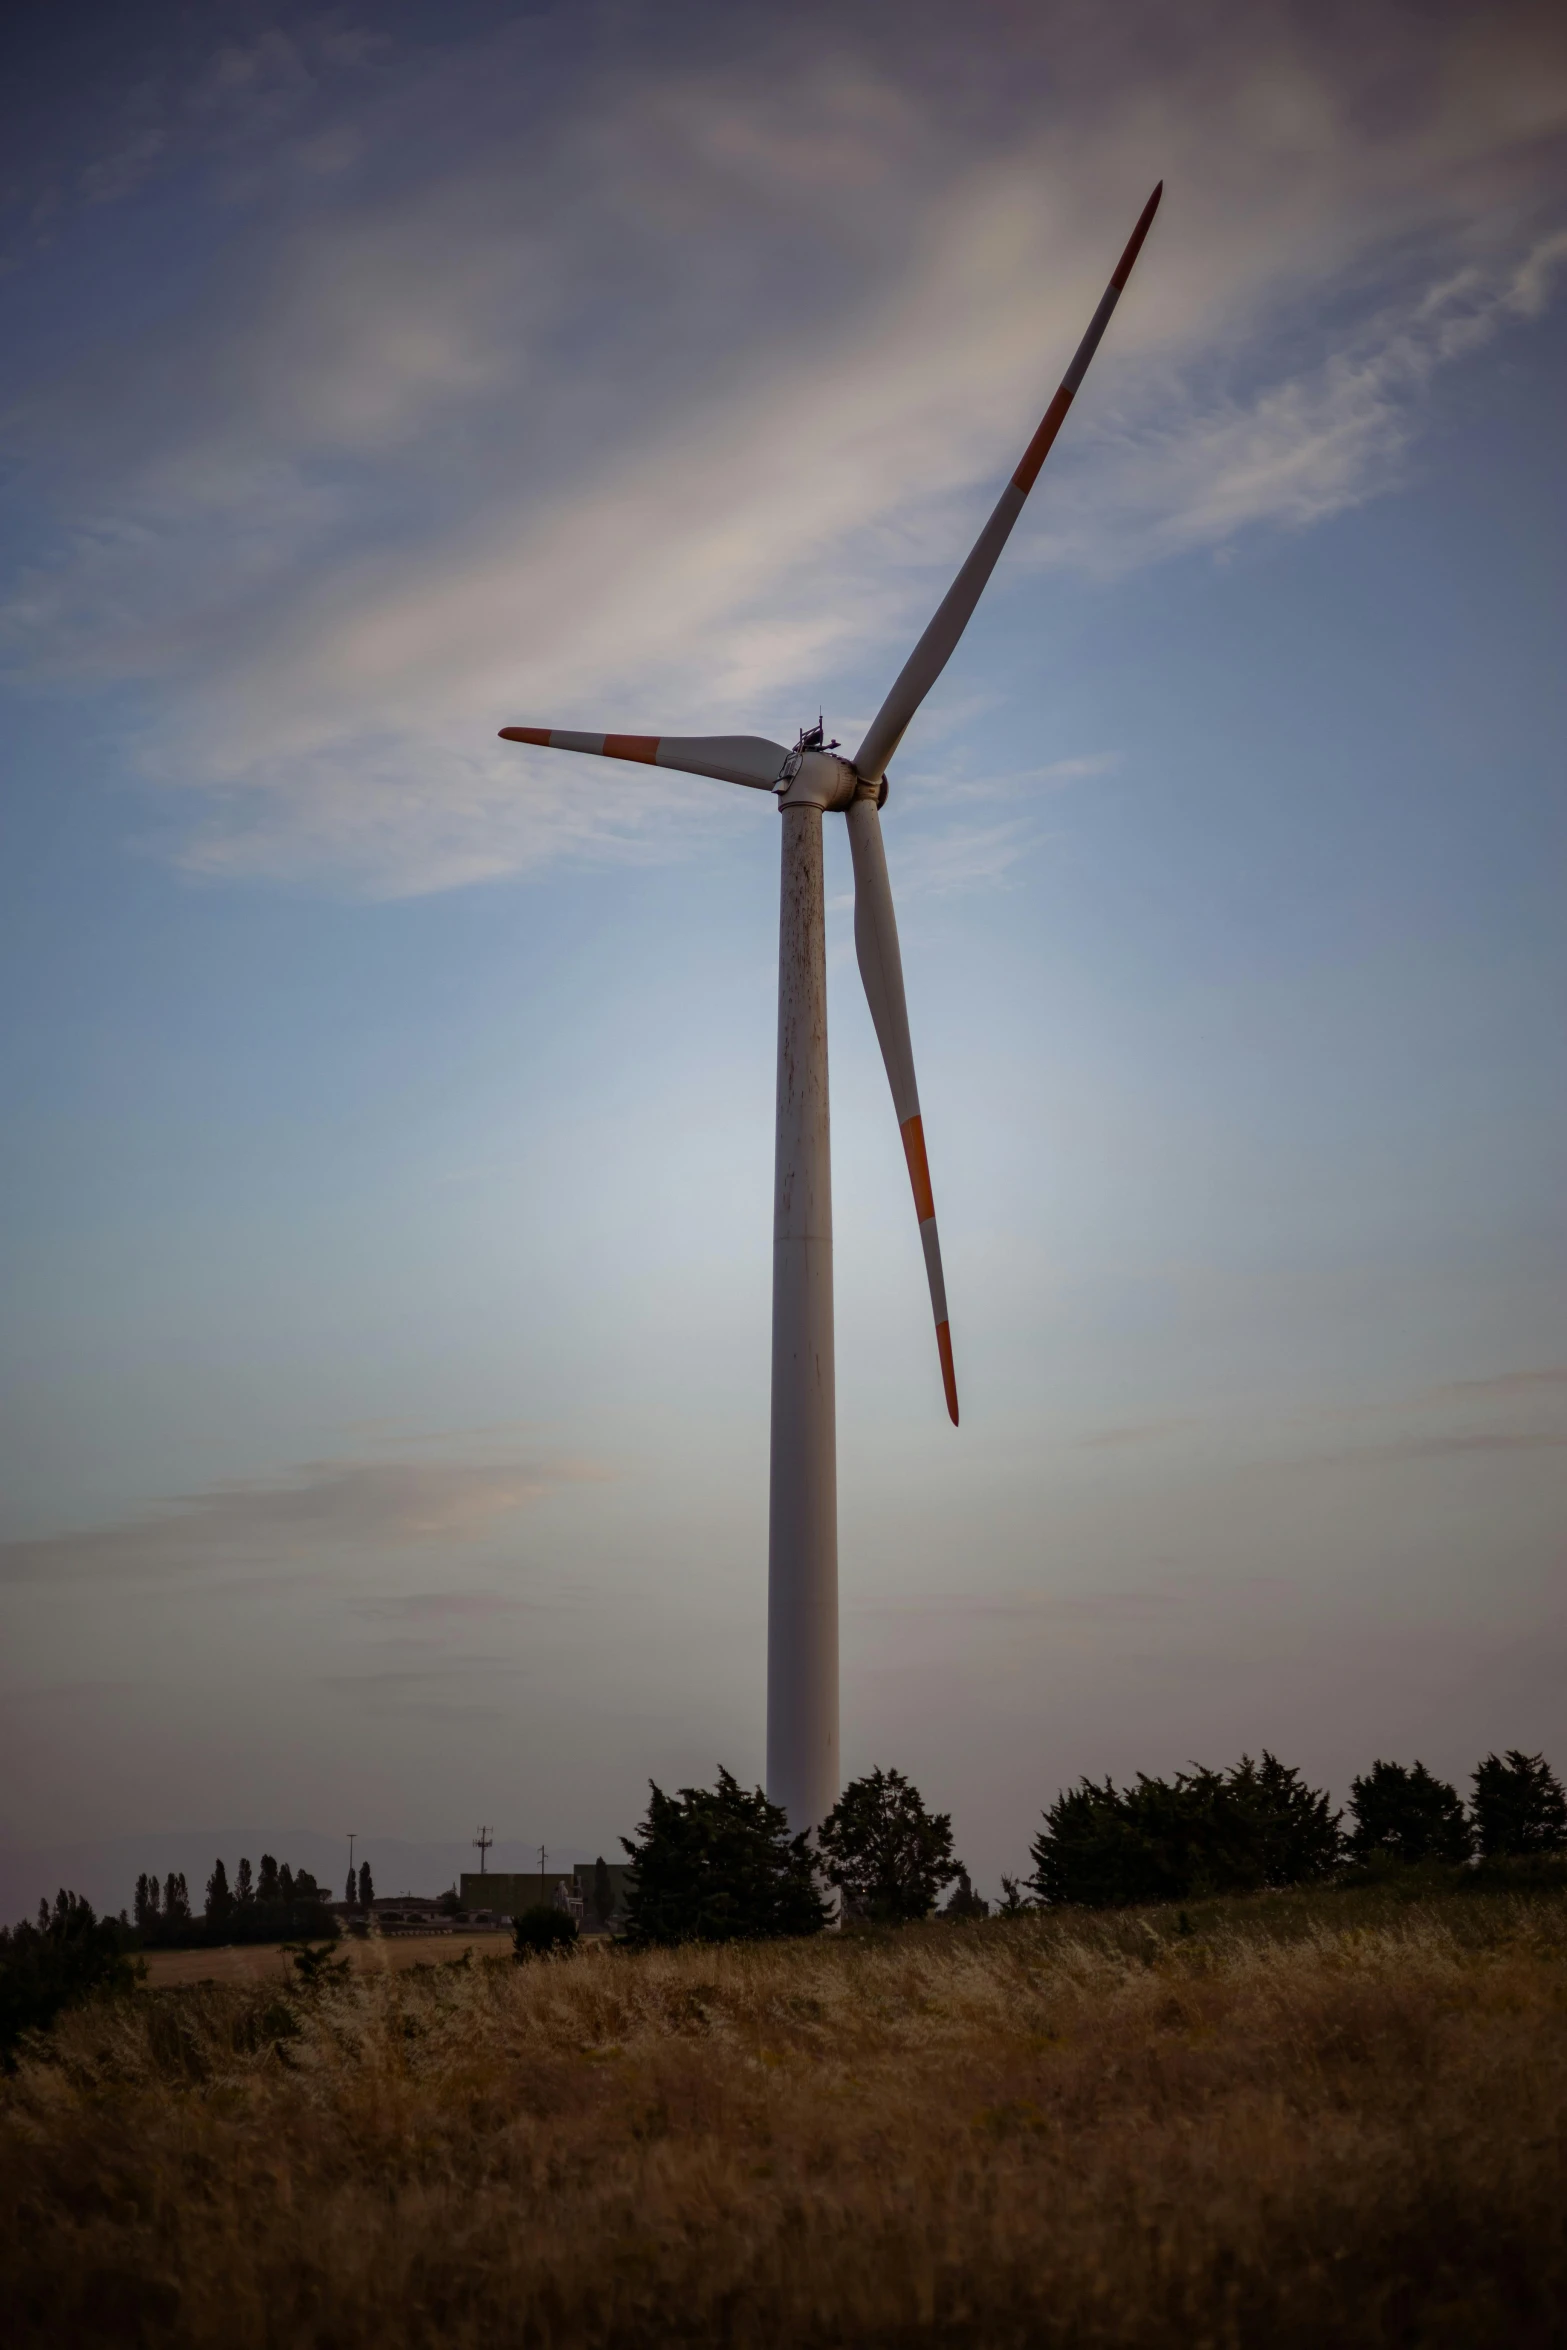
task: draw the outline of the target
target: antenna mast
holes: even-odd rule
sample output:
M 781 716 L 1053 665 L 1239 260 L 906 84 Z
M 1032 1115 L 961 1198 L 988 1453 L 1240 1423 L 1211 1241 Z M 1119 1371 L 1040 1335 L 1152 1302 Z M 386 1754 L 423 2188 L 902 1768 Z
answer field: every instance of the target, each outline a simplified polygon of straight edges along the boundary
M 481 1824 L 478 1833 L 472 1841 L 480 1854 L 480 1875 L 486 1874 L 486 1855 L 494 1841 L 491 1831 Z

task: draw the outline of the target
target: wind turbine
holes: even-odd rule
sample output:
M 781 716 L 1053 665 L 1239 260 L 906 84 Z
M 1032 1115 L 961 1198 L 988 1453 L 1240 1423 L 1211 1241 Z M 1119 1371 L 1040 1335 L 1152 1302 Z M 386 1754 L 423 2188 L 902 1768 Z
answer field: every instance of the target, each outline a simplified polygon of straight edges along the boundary
M 897 678 L 851 762 L 838 756 L 820 724 L 801 733 L 793 750 L 756 736 L 649 737 L 508 726 L 504 739 L 677 770 L 774 793 L 782 818 L 775 1159 L 769 1563 L 767 1790 L 797 1830 L 818 1827 L 839 1794 L 838 1593 L 831 1194 L 822 841 L 824 811 L 846 817 L 854 872 L 856 955 L 891 1086 L 922 1240 L 947 1411 L 955 1427 L 959 1412 L 945 1287 L 909 1029 L 899 943 L 878 812 L 888 797 L 887 766 L 922 702 L 953 653 L 1032 488 L 1122 293 L 1162 196 L 1162 180 L 1147 202 L 1060 386 L 966 561 Z

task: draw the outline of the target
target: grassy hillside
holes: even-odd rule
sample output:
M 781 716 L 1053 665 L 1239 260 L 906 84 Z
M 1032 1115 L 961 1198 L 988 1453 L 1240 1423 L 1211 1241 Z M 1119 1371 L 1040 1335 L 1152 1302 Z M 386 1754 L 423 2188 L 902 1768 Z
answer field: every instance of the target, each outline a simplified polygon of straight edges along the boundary
M 1502 1892 L 1417 1900 L 1343 1891 L 1134 1915 L 1058 1917 L 635 1957 L 603 1950 L 523 1968 L 504 1960 L 338 1982 L 316 1995 L 237 1986 L 146 1992 L 71 2015 L 0 2091 L 0 2212 L 10 2340 L 221 2345 L 717 2344 L 1254 2345 L 1547 2345 L 1567 2328 L 1567 1898 Z

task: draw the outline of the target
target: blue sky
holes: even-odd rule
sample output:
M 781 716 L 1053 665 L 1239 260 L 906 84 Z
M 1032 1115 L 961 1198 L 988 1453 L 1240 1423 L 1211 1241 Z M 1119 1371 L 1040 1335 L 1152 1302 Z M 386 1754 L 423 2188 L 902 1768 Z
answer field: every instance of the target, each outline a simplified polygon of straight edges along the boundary
M 776 829 L 756 795 L 500 745 L 504 722 L 676 732 L 864 723 L 1018 456 L 1154 178 L 1168 193 L 1129 294 L 967 639 L 898 756 L 885 823 L 947 1262 L 965 1424 L 947 1429 L 898 1142 L 851 955 L 846 844 L 829 839 L 847 1768 L 910 1769 L 992 1883 L 1060 1783 L 1272 1746 L 1340 1789 L 1379 1752 L 1460 1774 L 1498 1743 L 1566 1753 L 1561 1580 L 1567 1360 L 1561 942 L 1567 49 L 1545 10 L 1325 11 L 950 8 L 775 10 L 108 11 L 24 36 L 4 212 L 4 857 L 4 1806 L 11 1846 L 251 1819 L 439 1839 L 475 1820 L 596 1850 L 635 1818 L 646 1783 L 761 1770 Z

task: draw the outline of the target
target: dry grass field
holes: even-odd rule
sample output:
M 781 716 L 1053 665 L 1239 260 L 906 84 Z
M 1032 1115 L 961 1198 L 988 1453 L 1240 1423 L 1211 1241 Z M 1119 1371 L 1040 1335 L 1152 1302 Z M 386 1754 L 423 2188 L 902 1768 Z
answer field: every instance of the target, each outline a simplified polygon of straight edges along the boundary
M 70 2015 L 0 2091 L 0 2233 L 9 2342 L 254 2346 L 701 2345 L 1266 2345 L 1275 2350 L 1385 2344 L 1528 2350 L 1567 2339 L 1567 1901 L 1512 1894 L 1407 1905 L 1341 1893 L 1194 1908 L 1186 1933 L 1169 1913 L 1041 1919 L 635 1957 L 608 1949 L 520 1967 L 504 1959 L 345 1976 L 315 1994 L 270 1983 L 154 1990 Z
M 254 1944 L 205 1949 L 152 1950 L 145 1959 L 148 1987 L 158 1989 L 207 1983 L 288 1985 L 294 1978 L 293 1961 L 286 1950 L 275 1944 Z M 342 1938 L 335 1955 L 346 1958 L 354 1972 L 384 1973 L 460 1959 L 469 1948 L 477 1958 L 511 1951 L 512 1939 L 509 1929 L 495 1928 L 460 1934 L 411 1934 L 360 1939 L 351 1935 Z

